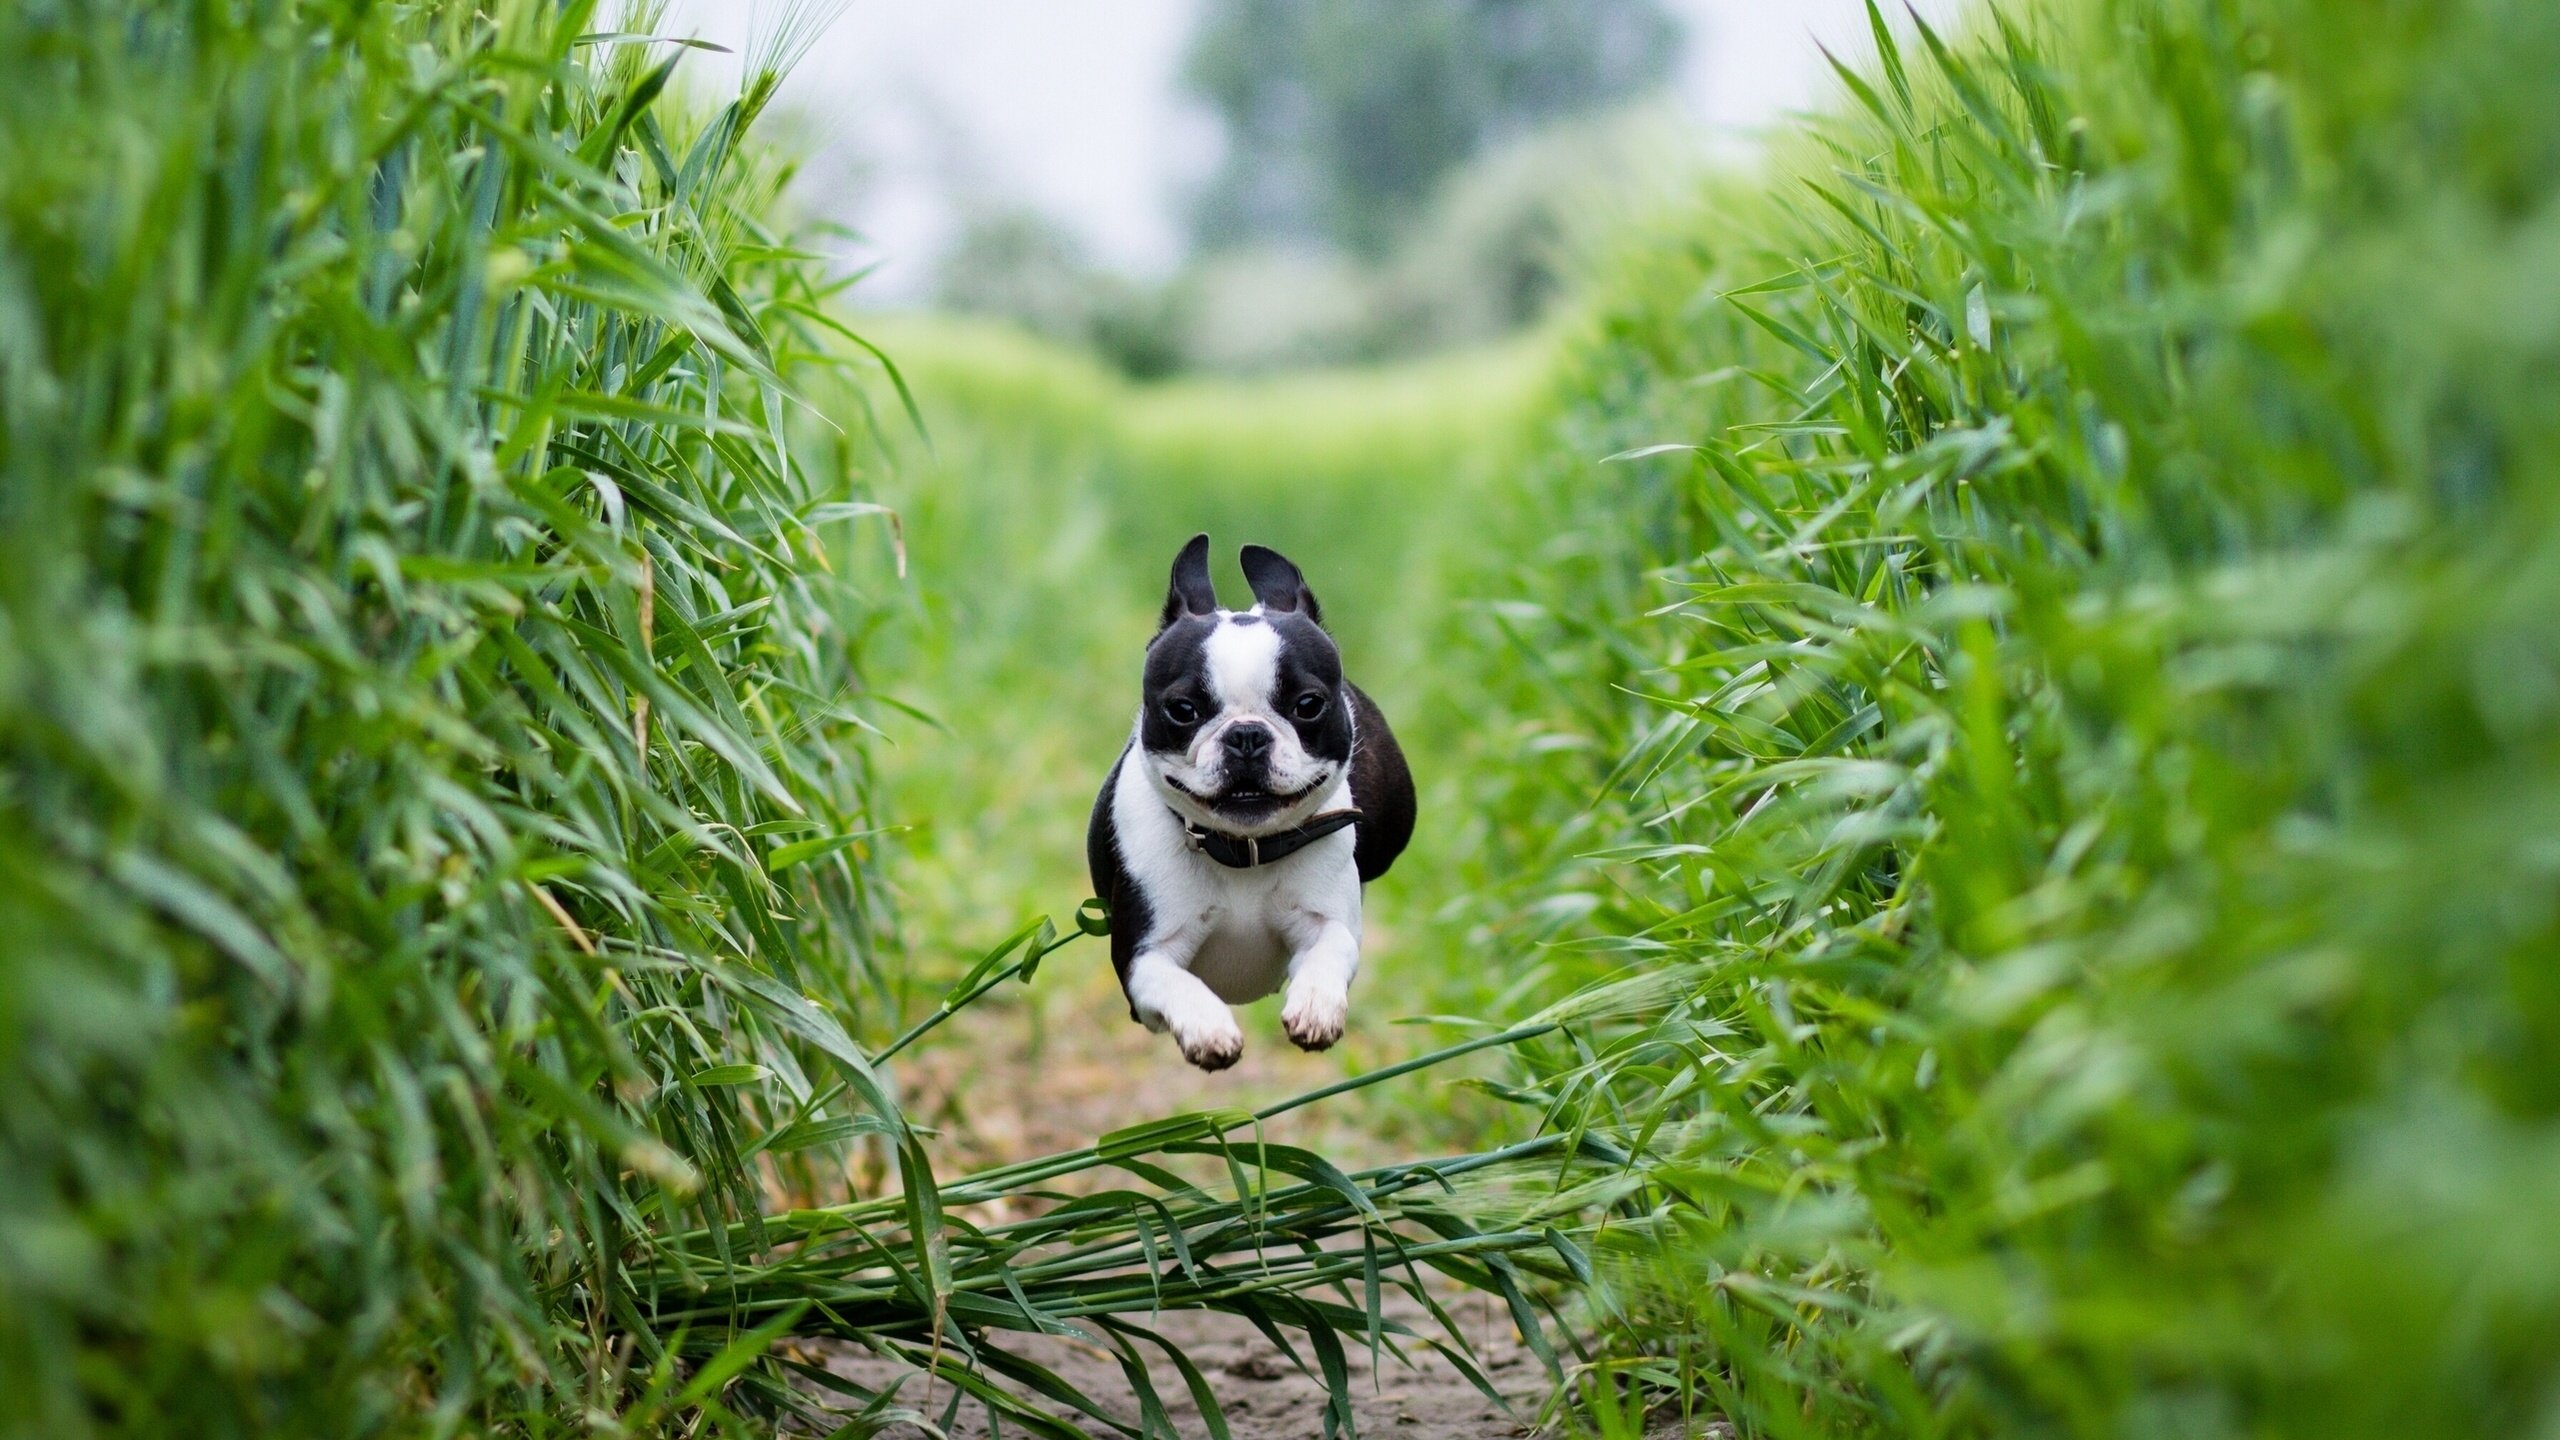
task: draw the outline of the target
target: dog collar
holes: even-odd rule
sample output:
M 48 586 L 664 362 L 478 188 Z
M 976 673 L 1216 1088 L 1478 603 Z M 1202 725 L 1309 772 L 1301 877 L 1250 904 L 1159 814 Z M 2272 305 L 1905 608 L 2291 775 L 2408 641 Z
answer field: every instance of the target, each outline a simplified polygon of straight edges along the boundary
M 1188 839 L 1189 848 L 1228 868 L 1244 869 L 1274 862 L 1366 818 L 1356 807 L 1323 813 L 1296 827 L 1262 837 L 1239 837 L 1201 827 L 1176 814 Z

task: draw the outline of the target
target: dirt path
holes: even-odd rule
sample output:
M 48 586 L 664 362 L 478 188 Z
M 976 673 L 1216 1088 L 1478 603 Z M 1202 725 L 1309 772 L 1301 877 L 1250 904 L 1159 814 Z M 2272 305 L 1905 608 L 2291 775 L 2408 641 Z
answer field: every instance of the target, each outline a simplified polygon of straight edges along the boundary
M 1255 1108 L 1327 1084 L 1406 1052 L 1411 1037 L 1370 1017 L 1341 1052 L 1303 1055 L 1281 1037 L 1274 1001 L 1243 1008 L 1246 1056 L 1231 1070 L 1210 1076 L 1183 1063 L 1168 1041 L 1129 1023 L 1106 959 L 1090 951 L 1042 977 L 1042 993 L 973 1008 L 898 1068 L 912 1115 L 940 1130 L 935 1145 L 960 1170 L 1083 1145 L 1101 1133 L 1183 1111 L 1222 1107 Z M 1373 1371 L 1365 1346 L 1348 1345 L 1354 1419 L 1361 1434 L 1418 1440 L 1527 1435 L 1552 1386 L 1547 1370 L 1523 1344 L 1506 1308 L 1490 1296 L 1452 1293 L 1443 1299 L 1505 1403 L 1491 1401 L 1455 1367 L 1424 1346 L 1409 1347 L 1410 1366 L 1387 1354 Z M 1208 1312 L 1130 1317 L 1178 1343 L 1210 1380 L 1234 1440 L 1311 1440 L 1321 1435 L 1325 1393 L 1243 1319 Z M 1318 1147 L 1349 1168 L 1411 1154 L 1426 1136 L 1383 1136 L 1354 1105 L 1329 1104 L 1289 1113 L 1272 1123 L 1267 1138 Z M 1139 1410 L 1114 1352 L 1059 1336 L 1007 1336 L 1008 1346 L 1049 1367 L 1103 1407 L 1135 1424 Z M 945 1387 L 925 1406 L 921 1375 L 893 1361 L 840 1346 L 826 1351 L 828 1367 L 875 1388 L 906 1372 L 900 1400 L 939 1417 L 951 1396 Z M 1185 1439 L 1209 1434 L 1178 1372 L 1151 1356 L 1153 1381 Z M 989 1435 L 982 1406 L 964 1401 L 948 1433 L 959 1440 Z M 1391 1292 L 1386 1312 L 1426 1334 L 1438 1328 L 1407 1298 Z M 912 1440 L 927 1432 L 900 1426 L 887 1435 Z
M 1320 1054 L 1301 1053 L 1281 1033 L 1276 996 L 1237 1009 L 1246 1045 L 1238 1065 L 1212 1075 L 1185 1064 L 1171 1041 L 1131 1022 L 1101 941 L 1087 941 L 1047 962 L 1032 993 L 1007 986 L 957 1017 L 927 1045 L 899 1061 L 897 1075 L 911 1116 L 940 1129 L 935 1148 L 959 1169 L 1001 1163 L 1081 1146 L 1114 1129 L 1187 1111 L 1227 1108 L 1255 1109 L 1396 1061 L 1463 1036 L 1393 1025 L 1392 977 L 1364 975 L 1355 993 L 1351 1028 L 1340 1046 Z M 1318 1147 L 1346 1169 L 1388 1163 L 1426 1153 L 1474 1149 L 1481 1135 L 1432 1131 L 1434 1105 L 1373 1105 L 1363 1097 L 1344 1097 L 1280 1117 L 1267 1138 Z M 1412 1076 L 1393 1082 L 1406 1099 L 1456 1078 L 1452 1072 Z M 1471 1095 L 1461 1103 L 1480 1114 L 1491 1104 Z
M 1540 1363 L 1523 1348 L 1499 1304 L 1467 1296 L 1453 1312 L 1508 1406 L 1489 1400 L 1454 1368 L 1428 1352 L 1410 1368 L 1388 1354 L 1374 1370 L 1365 1348 L 1352 1347 L 1349 1356 L 1354 1424 L 1362 1435 L 1423 1440 L 1527 1435 L 1550 1386 Z M 1233 1440 L 1316 1440 L 1327 1401 L 1321 1384 L 1303 1374 L 1243 1319 L 1218 1314 L 1176 1313 L 1156 1318 L 1136 1317 L 1182 1347 L 1210 1381 Z M 1135 1426 L 1140 1414 L 1118 1360 L 1105 1348 L 1059 1337 L 1020 1337 L 1015 1349 L 1051 1369 L 1114 1414 Z M 950 1399 L 947 1387 L 925 1402 L 920 1376 L 893 1361 L 841 1350 L 829 1359 L 830 1368 L 875 1388 L 908 1373 L 900 1398 L 939 1418 Z M 1179 1374 L 1157 1357 L 1150 1366 L 1151 1379 L 1184 1440 L 1209 1434 Z M 955 1440 L 979 1440 L 990 1435 L 983 1406 L 965 1400 L 947 1433 Z M 901 1425 L 883 1433 L 892 1440 L 922 1440 L 927 1431 Z M 1406 1301 L 1412 1315 L 1388 1311 L 1420 1330 L 1431 1323 Z

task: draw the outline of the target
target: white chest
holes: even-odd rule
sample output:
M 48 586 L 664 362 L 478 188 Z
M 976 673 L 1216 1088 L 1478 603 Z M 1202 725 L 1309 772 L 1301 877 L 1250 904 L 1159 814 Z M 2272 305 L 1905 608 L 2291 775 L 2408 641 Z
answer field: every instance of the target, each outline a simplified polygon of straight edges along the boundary
M 1223 1001 L 1240 1004 L 1277 992 L 1286 981 L 1291 960 L 1332 923 L 1359 934 L 1361 894 L 1355 859 L 1356 837 L 1346 828 L 1281 860 L 1248 870 L 1224 867 L 1191 849 L 1180 823 L 1133 764 L 1125 764 L 1115 800 L 1114 819 L 1123 863 L 1147 902 L 1151 917 L 1141 945 L 1182 963 Z
M 1309 913 L 1286 897 L 1282 887 L 1266 886 L 1212 886 L 1221 894 L 1197 916 L 1201 937 L 1190 968 L 1220 998 L 1232 1004 L 1248 1002 L 1279 991 L 1286 978 L 1289 961 L 1297 948 L 1291 937 L 1308 932 Z

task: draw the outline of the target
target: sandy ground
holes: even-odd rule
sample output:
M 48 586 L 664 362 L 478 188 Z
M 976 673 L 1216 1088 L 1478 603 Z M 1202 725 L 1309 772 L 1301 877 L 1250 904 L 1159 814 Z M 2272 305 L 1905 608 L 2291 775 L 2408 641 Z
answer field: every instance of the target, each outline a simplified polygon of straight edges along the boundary
M 1421 1440 L 1528 1435 L 1550 1387 L 1543 1365 L 1524 1349 L 1501 1306 L 1469 1296 L 1453 1312 L 1506 1405 L 1490 1400 L 1452 1366 L 1432 1355 L 1409 1368 L 1389 1353 L 1374 1370 L 1365 1347 L 1351 1347 L 1352 1410 L 1359 1434 Z M 1325 1392 L 1242 1319 L 1216 1314 L 1184 1313 L 1156 1317 L 1151 1326 L 1183 1347 L 1209 1380 L 1234 1440 L 1312 1440 L 1322 1434 Z M 1118 1360 L 1101 1347 L 1045 1336 L 1021 1338 L 1017 1351 L 1049 1367 L 1108 1410 L 1135 1426 L 1140 1414 Z M 1149 1367 L 1153 1382 L 1184 1439 L 1209 1434 L 1180 1376 L 1158 1357 Z M 829 1367 L 872 1387 L 886 1384 L 907 1367 L 868 1355 L 838 1351 Z M 955 1440 L 979 1440 L 990 1435 L 983 1406 L 965 1400 L 947 1433 Z M 911 1371 L 899 1398 L 939 1418 L 951 1393 L 941 1388 L 928 1400 Z M 893 1440 L 922 1440 L 928 1431 L 901 1425 L 884 1433 Z M 1411 1315 L 1388 1311 L 1420 1330 L 1431 1323 L 1407 1302 Z

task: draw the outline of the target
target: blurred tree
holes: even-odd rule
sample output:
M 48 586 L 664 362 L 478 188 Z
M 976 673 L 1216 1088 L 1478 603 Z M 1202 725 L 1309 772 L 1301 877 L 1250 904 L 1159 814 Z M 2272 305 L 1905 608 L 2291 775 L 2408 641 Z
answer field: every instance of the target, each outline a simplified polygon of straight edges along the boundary
M 1186 62 L 1186 82 L 1219 114 L 1228 140 L 1224 163 L 1196 205 L 1194 233 L 1205 249 L 1259 240 L 1323 240 L 1366 256 L 1379 256 L 1445 173 L 1492 143 L 1518 135 L 1547 119 L 1601 106 L 1661 81 L 1675 55 L 1679 27 L 1655 0 L 1210 0 Z
M 1000 317 L 1049 338 L 1089 347 L 1134 378 L 1153 378 L 1178 365 L 1169 295 L 1099 269 L 1076 236 L 1043 212 L 1016 206 L 983 206 L 964 217 L 960 235 L 941 259 L 936 280 L 936 301 L 947 310 Z
M 941 258 L 936 279 L 937 300 L 945 308 L 965 313 L 999 315 L 1053 338 L 1082 340 L 1087 328 L 1095 269 L 1078 238 L 1049 216 L 1022 207 L 980 207 L 963 217 L 958 237 Z

